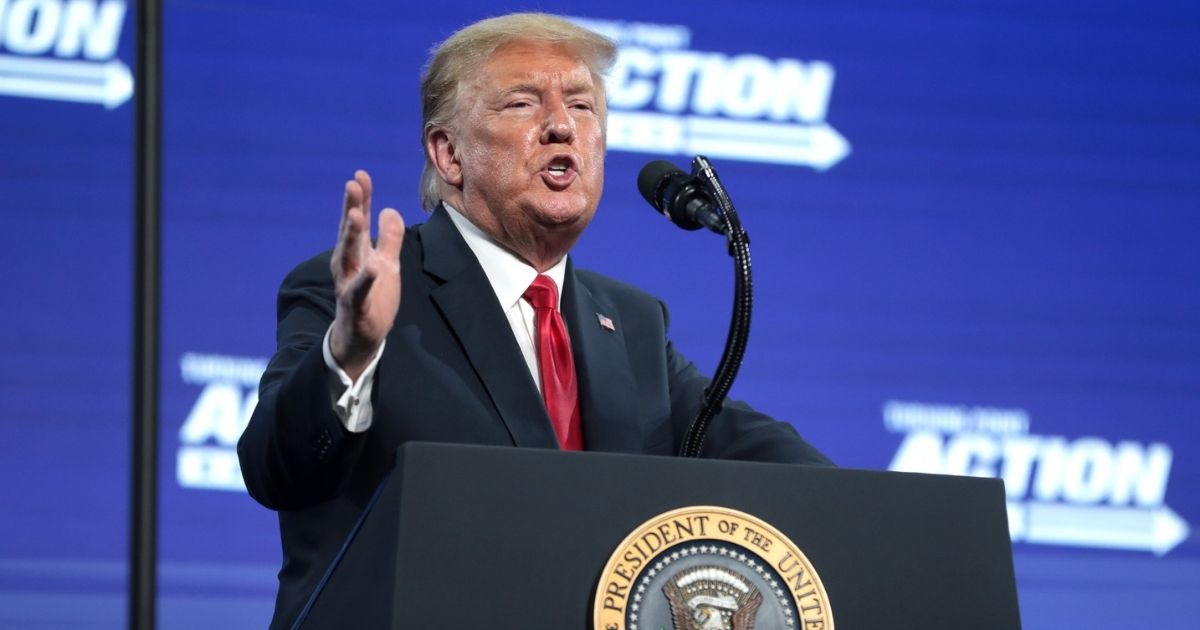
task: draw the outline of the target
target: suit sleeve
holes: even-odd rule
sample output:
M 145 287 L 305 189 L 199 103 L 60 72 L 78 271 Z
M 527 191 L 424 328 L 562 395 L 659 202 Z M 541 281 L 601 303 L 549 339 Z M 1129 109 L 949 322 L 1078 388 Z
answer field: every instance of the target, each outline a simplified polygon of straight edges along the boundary
M 258 404 L 238 444 L 239 460 L 248 491 L 261 504 L 275 510 L 304 508 L 332 498 L 347 480 L 364 446 L 366 434 L 348 432 L 334 411 L 329 385 L 330 374 L 324 362 L 321 343 L 334 315 L 333 281 L 329 271 L 329 256 L 325 254 L 301 264 L 283 282 L 278 298 L 277 349 L 260 382 Z

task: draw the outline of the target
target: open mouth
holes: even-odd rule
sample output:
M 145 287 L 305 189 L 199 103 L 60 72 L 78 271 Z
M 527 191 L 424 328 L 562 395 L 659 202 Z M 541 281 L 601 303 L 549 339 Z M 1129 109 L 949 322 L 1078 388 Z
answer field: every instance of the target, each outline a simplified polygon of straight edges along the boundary
M 573 159 L 568 156 L 555 156 L 542 172 L 543 178 L 552 189 L 560 190 L 566 188 L 575 178 L 577 173 Z

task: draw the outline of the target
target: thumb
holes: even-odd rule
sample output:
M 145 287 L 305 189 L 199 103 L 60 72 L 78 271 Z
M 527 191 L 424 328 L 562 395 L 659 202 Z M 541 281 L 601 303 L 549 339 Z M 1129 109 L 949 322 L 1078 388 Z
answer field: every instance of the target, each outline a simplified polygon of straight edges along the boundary
M 377 242 L 377 249 L 382 258 L 390 263 L 399 266 L 399 255 L 403 242 L 405 227 L 403 219 L 395 209 L 387 208 L 380 212 L 378 221 L 379 231 Z

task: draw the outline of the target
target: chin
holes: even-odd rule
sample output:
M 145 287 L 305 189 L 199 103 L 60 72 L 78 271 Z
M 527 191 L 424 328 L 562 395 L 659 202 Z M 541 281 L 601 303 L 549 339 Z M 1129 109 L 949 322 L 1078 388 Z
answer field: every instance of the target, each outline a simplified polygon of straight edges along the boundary
M 539 223 L 549 227 L 560 226 L 586 226 L 594 212 L 594 208 L 584 202 L 574 201 L 569 202 L 557 201 L 541 205 L 535 210 L 534 215 Z

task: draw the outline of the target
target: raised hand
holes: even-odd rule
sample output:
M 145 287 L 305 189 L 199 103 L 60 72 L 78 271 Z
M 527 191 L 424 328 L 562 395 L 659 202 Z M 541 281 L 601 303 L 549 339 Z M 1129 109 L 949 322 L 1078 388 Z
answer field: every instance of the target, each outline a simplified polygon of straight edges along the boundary
M 372 183 L 369 174 L 359 169 L 352 180 L 346 182 L 343 209 L 337 241 L 331 260 L 331 269 L 335 284 L 336 312 L 330 336 L 330 349 L 339 366 L 353 379 L 357 380 L 392 327 L 400 303 L 400 268 L 399 257 L 405 229 L 404 223 L 397 210 L 386 208 L 380 212 L 377 243 L 373 247 L 370 239 Z

